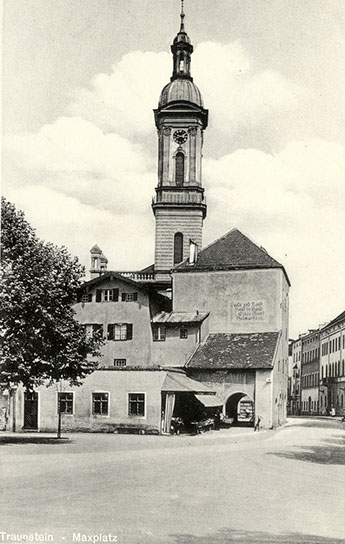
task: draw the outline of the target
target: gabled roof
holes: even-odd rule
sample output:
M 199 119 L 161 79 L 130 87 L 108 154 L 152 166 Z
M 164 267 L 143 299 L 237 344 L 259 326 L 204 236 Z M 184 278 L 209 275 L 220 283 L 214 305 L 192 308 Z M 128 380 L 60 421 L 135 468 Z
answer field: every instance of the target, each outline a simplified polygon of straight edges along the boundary
M 189 264 L 188 260 L 175 267 L 173 272 L 207 271 L 221 270 L 254 269 L 263 269 L 278 268 L 282 269 L 289 284 L 289 279 L 283 266 L 269 255 L 264 248 L 258 246 L 236 228 L 235 228 L 199 252 L 196 264 Z
M 236 370 L 245 369 L 272 369 L 276 348 L 280 332 L 267 332 L 265 333 L 249 333 L 245 334 L 227 333 L 210 333 L 207 337 L 205 342 L 194 353 L 191 358 L 187 363 L 187 368 L 212 369 L 232 369 Z
M 78 290 L 82 290 L 104 282 L 106 280 L 110 280 L 114 278 L 128 284 L 137 289 L 142 289 L 143 287 L 137 282 L 118 273 L 114 271 L 107 271 L 99 276 L 83 283 Z
M 177 323 L 196 323 L 204 321 L 209 314 L 209 312 L 166 312 L 162 311 L 154 316 L 152 319 L 152 323 L 176 324 Z
M 340 322 L 345 320 L 345 311 L 344 311 L 336 317 L 325 326 L 322 330 L 324 330 Z

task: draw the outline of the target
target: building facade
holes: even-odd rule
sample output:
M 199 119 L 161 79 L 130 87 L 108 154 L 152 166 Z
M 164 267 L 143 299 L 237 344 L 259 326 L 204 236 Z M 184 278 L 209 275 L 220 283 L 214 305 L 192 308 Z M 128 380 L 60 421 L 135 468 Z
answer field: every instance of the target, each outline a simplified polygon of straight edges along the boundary
M 289 280 L 284 267 L 237 229 L 232 230 L 206 248 L 202 250 L 202 230 L 206 209 L 201 169 L 203 136 L 208 120 L 208 112 L 204 107 L 201 94 L 191 77 L 191 58 L 193 47 L 184 27 L 184 15 L 182 11 L 180 28 L 172 45 L 173 69 L 171 80 L 161 92 L 158 107 L 154 113 L 158 136 L 158 182 L 152 207 L 155 218 L 155 263 L 141 271 L 108 271 L 108 261 L 96 244 L 91 250 L 91 279 L 81 286 L 75 306 L 76 318 L 83 326 L 87 335 L 100 334 L 105 340 L 97 370 L 85 379 L 81 387 L 71 387 L 66 382 L 53 387 L 39 387 L 33 394 L 20 389 L 12 390 L 8 404 L 9 428 L 47 431 L 56 429 L 58 413 L 62 413 L 64 429 L 71 430 L 120 432 L 127 430 L 161 433 L 170 432 L 172 417 L 179 418 L 190 424 L 205 412 L 218 408 L 235 424 L 246 418 L 251 425 L 259 417 L 264 428 L 274 428 L 284 423 L 286 417 L 288 361 Z
M 321 414 L 327 414 L 334 413 L 338 415 L 344 416 L 345 412 L 344 395 L 345 397 L 345 312 L 342 312 L 320 331 L 320 337 L 321 362 L 320 375 L 320 396 L 319 401 Z
M 303 414 L 314 415 L 319 413 L 319 385 L 320 363 L 320 330 L 312 330 L 301 339 L 302 347 L 301 381 L 301 413 Z

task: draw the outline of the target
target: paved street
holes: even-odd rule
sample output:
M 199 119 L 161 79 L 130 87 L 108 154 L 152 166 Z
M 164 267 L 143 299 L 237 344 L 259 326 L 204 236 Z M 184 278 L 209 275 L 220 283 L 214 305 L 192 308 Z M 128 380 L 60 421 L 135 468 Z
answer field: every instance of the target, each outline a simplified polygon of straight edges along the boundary
M 54 535 L 54 542 L 72 542 L 84 535 L 116 535 L 120 544 L 200 543 L 205 544 L 234 542 L 251 543 L 340 543 L 344 537 L 345 487 L 345 425 L 332 419 L 291 419 L 288 426 L 277 431 L 262 431 L 255 433 L 250 429 L 233 429 L 196 436 L 178 436 L 168 437 L 121 435 L 64 435 L 64 440 L 59 441 L 46 435 L 0 435 L 1 471 L 1 510 L 0 531 L 11 533 L 46 532 Z

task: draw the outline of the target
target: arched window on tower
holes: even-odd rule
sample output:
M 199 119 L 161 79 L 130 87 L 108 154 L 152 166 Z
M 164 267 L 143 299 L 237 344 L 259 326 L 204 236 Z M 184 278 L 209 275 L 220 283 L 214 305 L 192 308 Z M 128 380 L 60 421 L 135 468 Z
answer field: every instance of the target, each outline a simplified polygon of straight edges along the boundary
M 183 234 L 179 232 L 174 235 L 174 265 L 179 263 L 182 262 L 183 258 Z
M 175 177 L 176 185 L 181 186 L 183 185 L 184 181 L 184 155 L 181 151 L 176 154 L 175 163 Z

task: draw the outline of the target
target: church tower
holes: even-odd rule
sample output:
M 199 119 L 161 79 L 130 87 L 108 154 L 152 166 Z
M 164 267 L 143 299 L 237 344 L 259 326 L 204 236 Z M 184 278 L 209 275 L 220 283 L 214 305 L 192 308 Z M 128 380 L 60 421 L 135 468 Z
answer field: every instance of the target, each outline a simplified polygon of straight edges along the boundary
M 180 29 L 171 46 L 173 58 L 173 70 L 171 80 L 162 90 L 159 101 L 158 109 L 154 110 L 155 122 L 158 134 L 158 183 L 152 205 L 155 221 L 155 280 L 170 281 L 169 271 L 177 264 L 188 258 L 190 241 L 194 242 L 201 250 L 203 221 L 206 216 L 206 205 L 202 183 L 202 157 L 203 133 L 208 121 L 208 110 L 204 109 L 202 96 L 191 75 L 191 58 L 193 47 L 184 27 L 183 0 L 182 0 Z

